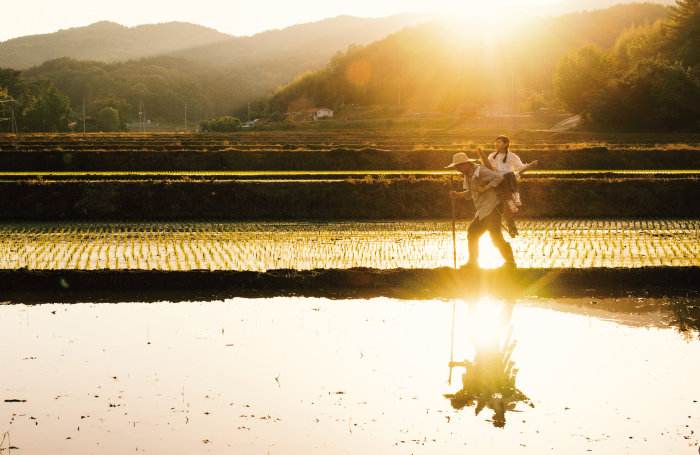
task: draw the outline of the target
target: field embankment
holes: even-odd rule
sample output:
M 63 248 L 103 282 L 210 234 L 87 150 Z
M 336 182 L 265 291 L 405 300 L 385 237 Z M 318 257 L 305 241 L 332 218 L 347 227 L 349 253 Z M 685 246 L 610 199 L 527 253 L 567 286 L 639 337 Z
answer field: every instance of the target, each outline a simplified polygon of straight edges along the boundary
M 310 171 L 345 170 L 429 170 L 442 169 L 456 152 L 466 151 L 476 157 L 477 145 L 492 151 L 494 136 L 481 133 L 437 132 L 358 132 L 330 131 L 326 132 L 280 132 L 217 134 L 167 134 L 51 135 L 0 135 L 0 170 L 7 171 Z M 512 148 L 526 162 L 538 159 L 542 170 L 700 169 L 700 135 L 673 136 L 550 134 L 522 132 L 513 139 Z
M 137 293 L 139 301 L 147 297 L 149 292 L 155 292 L 162 301 L 164 292 L 174 300 L 204 298 L 228 298 L 238 296 L 329 296 L 338 298 L 387 296 L 411 299 L 418 298 L 453 298 L 486 294 L 503 298 L 520 298 L 524 295 L 543 297 L 576 297 L 580 296 L 601 297 L 636 295 L 676 295 L 697 298 L 697 282 L 700 272 L 699 267 L 664 267 L 642 268 L 533 269 L 508 271 L 498 269 L 470 271 L 458 270 L 445 267 L 436 269 L 333 269 L 298 271 L 285 269 L 262 272 L 197 270 L 193 271 L 164 271 L 106 270 L 92 271 L 70 270 L 45 271 L 27 270 L 0 270 L 0 286 L 10 301 L 41 301 L 50 294 L 51 301 L 73 301 L 87 298 L 96 300 L 113 299 L 120 293 Z
M 317 219 L 322 220 L 436 218 L 446 217 L 450 215 L 449 178 L 442 176 L 433 178 L 370 178 L 335 181 L 204 181 L 200 180 L 162 181 L 0 181 L 0 220 L 49 220 L 72 219 L 109 220 L 206 219 L 248 220 L 261 219 Z M 530 178 L 522 181 L 521 192 L 524 204 L 518 216 L 526 217 L 572 217 L 576 218 L 665 217 L 700 218 L 700 183 L 697 177 L 656 179 L 658 178 Z M 472 217 L 474 204 L 458 201 L 459 217 Z

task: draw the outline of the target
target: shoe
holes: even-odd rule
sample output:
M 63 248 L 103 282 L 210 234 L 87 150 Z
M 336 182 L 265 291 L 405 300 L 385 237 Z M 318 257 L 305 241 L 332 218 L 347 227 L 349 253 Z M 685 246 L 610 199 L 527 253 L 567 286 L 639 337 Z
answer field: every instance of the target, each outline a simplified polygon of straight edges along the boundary
M 519 193 L 514 193 L 514 199 L 515 205 L 519 207 L 522 206 Z
M 507 202 L 509 208 L 512 213 L 516 213 L 518 212 L 518 208 L 516 206 L 515 202 L 511 199 L 510 198 Z
M 508 227 L 508 232 L 511 238 L 515 238 L 519 233 L 515 225 Z
M 459 267 L 460 270 L 472 270 L 480 268 L 476 262 L 467 262 Z

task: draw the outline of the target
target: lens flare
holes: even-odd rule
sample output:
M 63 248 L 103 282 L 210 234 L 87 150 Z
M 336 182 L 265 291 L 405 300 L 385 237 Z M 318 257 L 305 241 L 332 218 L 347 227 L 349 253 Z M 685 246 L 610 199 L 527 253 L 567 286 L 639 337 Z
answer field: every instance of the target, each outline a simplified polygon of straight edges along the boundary
M 351 63 L 348 67 L 346 71 L 346 76 L 349 82 L 355 85 L 363 85 L 367 83 L 371 78 L 373 71 L 371 64 L 367 60 L 361 59 L 357 59 Z

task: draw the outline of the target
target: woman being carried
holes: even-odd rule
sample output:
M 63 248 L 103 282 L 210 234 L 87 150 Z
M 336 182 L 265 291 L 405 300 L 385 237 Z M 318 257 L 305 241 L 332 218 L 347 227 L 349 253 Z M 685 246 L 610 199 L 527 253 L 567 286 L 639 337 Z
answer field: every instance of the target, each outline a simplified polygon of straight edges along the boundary
M 513 214 L 519 210 L 516 208 L 522 205 L 519 192 L 517 180 L 524 171 L 538 164 L 538 159 L 526 165 L 525 166 L 518 155 L 508 150 L 510 141 L 507 136 L 502 135 L 497 138 L 495 143 L 496 151 L 492 153 L 488 156 L 488 160 L 494 170 L 504 177 L 503 187 L 505 192 L 506 203 Z

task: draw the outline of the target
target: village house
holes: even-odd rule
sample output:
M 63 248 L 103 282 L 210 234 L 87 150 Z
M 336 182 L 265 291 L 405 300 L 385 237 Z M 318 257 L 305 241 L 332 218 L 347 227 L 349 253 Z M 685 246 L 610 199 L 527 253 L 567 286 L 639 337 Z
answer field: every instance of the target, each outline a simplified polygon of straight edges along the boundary
M 329 108 L 323 107 L 318 108 L 312 108 L 307 111 L 309 117 L 315 121 L 321 118 L 333 118 L 333 110 Z

